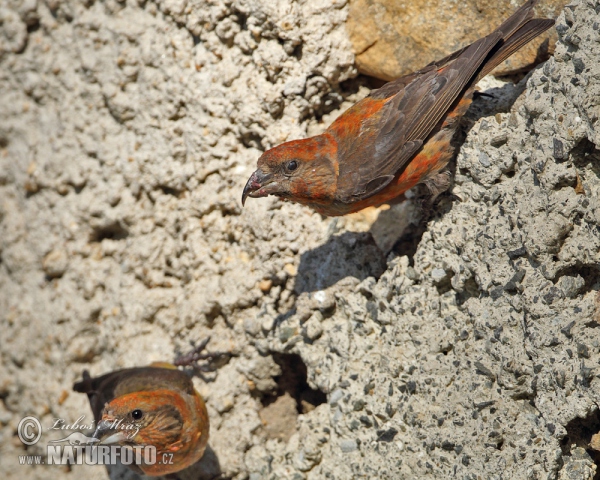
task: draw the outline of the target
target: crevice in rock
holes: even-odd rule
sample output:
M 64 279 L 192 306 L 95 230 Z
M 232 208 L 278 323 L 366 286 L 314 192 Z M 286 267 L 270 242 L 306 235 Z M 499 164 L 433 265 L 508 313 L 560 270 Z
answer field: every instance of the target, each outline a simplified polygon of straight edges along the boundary
M 248 26 L 247 23 L 249 15 L 246 13 L 238 9 L 233 6 L 232 9 L 232 13 L 234 17 L 238 17 L 236 22 L 240 25 L 241 30 L 248 30 Z
M 560 441 L 560 446 L 564 456 L 570 456 L 572 447 L 580 447 L 586 450 L 596 465 L 600 465 L 600 452 L 589 447 L 592 436 L 600 432 L 600 410 L 596 410 L 591 414 L 584 418 L 576 418 L 572 420 L 565 426 L 567 433 Z M 597 471 L 593 480 L 600 480 L 600 471 Z
M 509 170 L 503 173 L 504 177 L 508 178 L 509 179 L 514 177 L 516 173 L 514 167 Z
M 280 367 L 281 373 L 273 378 L 278 386 L 270 393 L 263 393 L 261 400 L 263 408 L 258 412 L 264 427 L 264 432 L 267 437 L 280 440 L 286 443 L 297 430 L 297 423 L 298 415 L 308 413 L 320 404 L 325 403 L 326 397 L 324 393 L 318 390 L 313 390 L 308 384 L 306 379 L 307 373 L 306 367 L 300 356 L 296 354 L 289 354 L 273 353 L 272 358 Z
M 39 19 L 35 19 L 33 22 L 27 25 L 27 30 L 28 34 L 34 33 L 35 32 L 39 30 L 40 26 L 40 24 Z
M 178 189 L 164 185 L 159 185 L 159 189 L 166 195 L 170 195 L 175 197 L 180 198 L 182 191 Z
M 576 144 L 570 153 L 575 165 L 583 165 L 595 161 L 597 162 L 592 164 L 594 173 L 598 176 L 600 176 L 600 166 L 597 164 L 600 160 L 600 149 L 597 148 L 595 144 L 591 142 L 588 138 L 584 138 Z
M 451 279 L 455 276 L 453 271 L 449 271 L 446 277 L 441 281 L 435 285 L 438 292 L 440 296 L 443 295 L 452 289 Z
M 307 382 L 307 368 L 299 354 L 294 354 L 272 353 L 273 360 L 281 367 L 281 374 L 273 378 L 279 387 L 272 393 L 263 397 L 261 401 L 265 407 L 275 402 L 280 397 L 287 393 L 295 400 L 298 413 L 307 413 L 312 410 L 317 406 L 326 402 L 326 396 L 322 391 L 312 389 Z
M 90 236 L 90 242 L 101 242 L 106 239 L 117 240 L 122 240 L 128 237 L 129 232 L 121 223 L 117 221 L 104 226 L 94 228 Z
M 262 144 L 262 136 L 256 133 L 252 132 L 246 132 L 241 135 L 239 139 L 245 147 L 250 148 L 255 148 L 260 151 L 263 152 L 266 150 Z
M 298 44 L 294 49 L 292 55 L 293 56 L 299 61 L 303 60 L 302 59 L 303 53 L 303 44 Z
M 590 185 L 594 183 L 593 177 L 600 178 L 600 149 L 588 139 L 584 138 L 572 149 L 569 155 L 577 172 L 577 184 L 575 188 L 578 194 L 591 195 Z
M 215 324 L 216 319 L 221 315 L 222 315 L 222 308 L 220 304 L 215 302 L 212 306 L 211 306 L 209 311 L 205 313 L 206 323 L 209 328 L 213 328 Z
M 464 287 L 462 292 L 457 292 L 456 297 L 456 302 L 458 307 L 461 307 L 465 302 L 471 298 L 478 298 L 480 295 L 480 291 L 475 279 L 472 277 L 465 281 Z
M 564 276 L 568 276 L 572 277 L 581 276 L 585 282 L 584 286 L 579 289 L 579 294 L 585 294 L 592 290 L 600 290 L 600 265 L 596 264 L 585 264 L 577 263 L 575 265 L 563 268 L 558 270 L 555 277 L 555 284 Z

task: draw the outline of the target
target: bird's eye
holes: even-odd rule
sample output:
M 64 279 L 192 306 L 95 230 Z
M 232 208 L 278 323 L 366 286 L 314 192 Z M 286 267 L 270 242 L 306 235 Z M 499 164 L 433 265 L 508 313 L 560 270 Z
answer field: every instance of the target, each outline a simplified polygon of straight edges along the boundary
M 143 412 L 141 411 L 143 410 L 137 409 L 131 412 L 132 419 L 133 418 L 135 420 L 140 420 L 143 416 Z
M 298 164 L 297 161 L 293 160 L 289 162 L 288 162 L 286 166 L 286 169 L 289 171 L 293 171 L 297 169 L 298 168 Z

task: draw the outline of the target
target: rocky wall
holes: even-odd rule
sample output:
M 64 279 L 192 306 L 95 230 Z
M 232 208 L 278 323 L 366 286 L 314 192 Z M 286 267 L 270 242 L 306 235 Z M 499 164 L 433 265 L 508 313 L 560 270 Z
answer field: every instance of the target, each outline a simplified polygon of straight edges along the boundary
M 555 56 L 517 86 L 492 82 L 469 114 L 468 133 L 457 159 L 455 185 L 432 218 L 421 224 L 410 204 L 342 219 L 325 219 L 305 208 L 269 198 L 239 204 L 242 188 L 262 150 L 283 141 L 317 133 L 341 111 L 369 91 L 357 76 L 345 26 L 346 2 L 297 1 L 44 1 L 3 2 L 0 13 L 0 468 L 7 478 L 53 478 L 107 477 L 101 466 L 29 467 L 18 465 L 18 454 L 42 452 L 46 441 L 64 436 L 60 431 L 44 432 L 44 441 L 26 451 L 15 434 L 21 417 L 35 414 L 46 427 L 57 417 L 73 421 L 90 410 L 85 397 L 70 391 L 84 368 L 97 375 L 113 369 L 170 360 L 210 335 L 209 349 L 231 352 L 194 382 L 207 401 L 211 424 L 210 450 L 201 462 L 179 475 L 183 478 L 340 478 L 593 478 L 595 454 L 586 444 L 600 428 L 600 320 L 598 288 L 600 226 L 600 3 L 579 0 L 566 7 L 557 22 L 558 41 Z M 110 478 L 134 478 L 123 466 L 109 469 Z

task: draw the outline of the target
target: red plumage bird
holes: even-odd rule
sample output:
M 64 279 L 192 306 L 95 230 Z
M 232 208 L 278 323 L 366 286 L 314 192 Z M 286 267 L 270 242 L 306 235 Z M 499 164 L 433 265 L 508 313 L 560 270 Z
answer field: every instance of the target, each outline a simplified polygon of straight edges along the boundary
M 377 206 L 397 198 L 419 183 L 425 183 L 435 195 L 447 188 L 449 181 L 445 168 L 454 155 L 455 147 L 453 140 L 461 119 L 470 105 L 476 83 L 517 50 L 555 24 L 553 19 L 532 19 L 535 0 L 530 0 L 493 32 L 462 49 L 417 71 L 388 83 L 346 111 L 322 134 L 311 138 L 287 142 L 265 152 L 258 160 L 258 169 L 252 174 L 243 191 L 242 205 L 248 197 L 276 196 L 309 206 L 323 215 L 337 216 L 355 212 L 370 206 Z
M 118 370 L 92 379 L 86 370 L 83 380 L 72 386 L 75 391 L 87 394 L 97 426 L 95 437 L 100 439 L 102 444 L 114 444 L 145 447 L 156 446 L 156 464 L 133 464 L 128 466 L 135 471 L 150 476 L 164 475 L 182 470 L 195 463 L 203 456 L 209 438 L 209 418 L 203 399 L 194 388 L 191 379 L 184 373 L 169 363 L 161 363 L 150 366 Z

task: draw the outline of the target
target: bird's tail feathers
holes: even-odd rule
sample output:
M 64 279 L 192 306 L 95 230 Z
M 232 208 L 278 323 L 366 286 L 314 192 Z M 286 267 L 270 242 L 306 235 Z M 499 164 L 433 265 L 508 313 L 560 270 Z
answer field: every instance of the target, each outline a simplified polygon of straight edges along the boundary
M 82 380 L 78 382 L 73 385 L 73 390 L 80 393 L 90 393 L 94 391 L 93 382 L 88 370 L 84 370 L 82 376 Z
M 517 29 L 512 31 L 508 37 L 504 37 L 504 41 L 496 51 L 492 51 L 491 55 L 488 61 L 484 63 L 483 67 L 476 78 L 478 80 L 489 74 L 492 70 L 517 51 L 536 37 L 554 25 L 555 21 L 552 19 L 531 19 L 520 25 Z M 508 19 L 506 23 L 512 19 Z M 499 29 L 501 31 L 502 25 Z
M 519 30 L 524 25 L 533 18 L 535 5 L 538 3 L 538 0 L 529 0 L 520 7 L 496 29 L 494 33 L 497 32 L 502 32 L 502 38 L 506 41 Z

